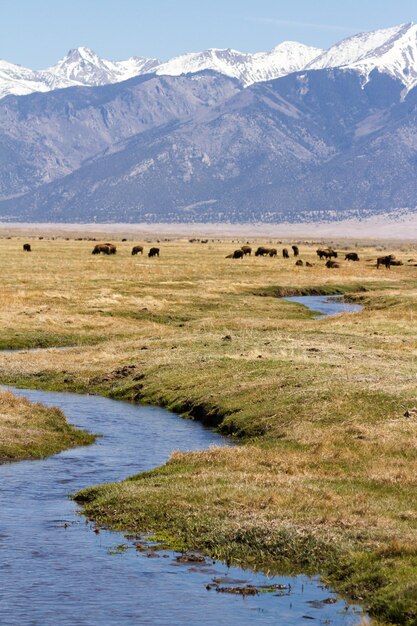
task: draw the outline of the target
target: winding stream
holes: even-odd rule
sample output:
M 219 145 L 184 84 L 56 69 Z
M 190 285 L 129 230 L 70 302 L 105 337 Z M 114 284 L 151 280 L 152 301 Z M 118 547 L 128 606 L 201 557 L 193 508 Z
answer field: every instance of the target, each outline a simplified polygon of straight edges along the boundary
M 173 553 L 164 552 L 153 559 L 146 553 L 136 551 L 133 544 L 120 533 L 105 531 L 95 534 L 68 496 L 85 487 L 105 482 L 118 481 L 130 475 L 150 469 L 165 462 L 173 450 L 192 450 L 206 448 L 211 445 L 228 445 L 227 439 L 193 421 L 188 421 L 160 408 L 140 406 L 95 396 L 25 390 L 12 390 L 18 395 L 61 408 L 71 422 L 80 427 L 103 435 L 94 445 L 70 450 L 40 461 L 28 461 L 0 465 L 0 625 L 5 626 L 129 626 L 137 625 L 202 626 L 227 626 L 251 624 L 296 626 L 312 619 L 317 624 L 353 626 L 361 622 L 360 607 L 348 606 L 320 583 L 319 579 L 305 576 L 269 578 L 217 562 L 203 566 L 178 565 Z M 208 591 L 205 586 L 220 577 L 225 577 L 225 583 L 236 584 L 237 580 L 253 585 L 272 584 L 286 585 L 284 590 L 245 597 Z

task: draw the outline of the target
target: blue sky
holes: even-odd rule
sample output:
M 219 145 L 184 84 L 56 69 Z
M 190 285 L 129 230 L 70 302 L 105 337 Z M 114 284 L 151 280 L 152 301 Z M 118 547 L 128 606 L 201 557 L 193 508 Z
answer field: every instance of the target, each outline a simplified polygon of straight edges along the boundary
M 36 69 L 44 68 L 54 63 L 71 48 L 82 46 L 90 47 L 103 57 L 116 60 L 134 55 L 159 58 L 164 60 L 182 53 L 212 47 L 229 47 L 249 52 L 268 50 L 284 40 L 295 40 L 311 45 L 327 47 L 343 38 L 355 33 L 417 20 L 417 0 L 350 0 L 344 3 L 333 0 L 67 0 L 0 0 L 0 58 Z

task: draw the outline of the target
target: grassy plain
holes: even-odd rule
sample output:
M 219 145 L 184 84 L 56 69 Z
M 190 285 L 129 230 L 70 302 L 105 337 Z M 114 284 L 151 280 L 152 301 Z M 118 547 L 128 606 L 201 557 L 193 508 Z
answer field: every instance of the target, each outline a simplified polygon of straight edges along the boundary
M 0 391 L 0 462 L 28 459 L 36 459 L 45 457 L 71 447 L 92 443 L 95 439 L 94 435 L 81 431 L 68 423 L 63 413 L 58 409 L 45 406 L 39 403 L 32 403 L 25 399 L 16 396 L 8 391 Z
M 248 257 L 238 261 L 224 257 L 244 242 L 190 243 L 186 240 L 160 242 L 161 258 L 131 257 L 132 242 L 117 243 L 117 256 L 91 256 L 92 242 L 30 239 L 33 253 L 22 253 L 23 238 L 0 239 L 0 260 L 3 273 L 0 289 L 0 322 L 3 328 L 2 348 L 48 347 L 44 351 L 0 354 L 0 382 L 21 386 L 100 393 L 108 396 L 161 405 L 206 422 L 233 436 L 242 445 L 196 453 L 175 453 L 165 466 L 115 485 L 95 486 L 78 495 L 88 516 L 118 529 L 152 532 L 171 546 L 200 550 L 223 559 L 271 571 L 287 569 L 322 572 L 337 589 L 363 601 L 379 619 L 393 624 L 417 624 L 417 409 L 416 374 L 417 264 L 417 245 L 375 246 L 340 242 L 335 247 L 358 251 L 360 263 L 341 262 L 341 269 L 327 270 L 314 254 L 316 246 L 300 242 L 301 258 L 315 264 L 313 268 L 295 267 L 294 260 Z M 363 313 L 318 320 L 302 306 L 278 299 L 277 295 L 340 292 L 365 305 Z M 405 264 L 388 270 L 375 270 L 375 256 L 394 252 Z M 53 346 L 75 346 L 63 352 Z

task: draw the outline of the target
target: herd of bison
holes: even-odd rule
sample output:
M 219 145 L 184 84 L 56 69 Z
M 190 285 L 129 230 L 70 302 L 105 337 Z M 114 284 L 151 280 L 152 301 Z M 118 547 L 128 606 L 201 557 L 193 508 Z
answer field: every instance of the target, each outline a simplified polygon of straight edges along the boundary
M 334 260 L 338 257 L 338 253 L 331 247 L 317 249 L 316 253 L 320 260 L 326 259 L 325 266 L 330 269 L 336 269 L 340 267 L 340 263 Z M 382 266 L 389 270 L 391 266 L 396 266 L 403 265 L 403 262 L 395 257 L 395 255 L 392 254 L 383 256 L 377 258 L 376 265 L 378 269 Z M 112 243 L 106 242 L 107 243 L 96 244 L 92 251 L 93 255 L 101 254 L 110 255 L 116 254 L 117 250 L 116 246 Z M 226 256 L 226 259 L 241 259 L 252 254 L 253 248 L 249 245 L 245 245 Z M 261 256 L 278 257 L 278 249 L 263 246 L 259 246 L 254 253 L 255 256 Z M 354 262 L 360 260 L 359 255 L 355 252 L 349 252 L 345 254 L 345 260 Z M 134 245 L 131 251 L 132 255 L 144 254 L 144 246 L 140 245 Z M 151 247 L 148 252 L 147 256 L 152 257 L 159 256 L 160 250 L 158 247 Z M 313 263 L 297 258 L 295 265 L 300 266 L 313 267 Z M 290 253 L 288 248 L 282 248 L 282 257 L 285 259 L 290 259 Z M 292 244 L 291 248 L 294 257 L 299 257 L 299 247 Z M 32 249 L 28 242 L 23 245 L 23 250 L 30 253 Z M 197 240 L 190 240 L 191 243 Z M 206 239 L 203 243 L 207 243 Z
M 332 269 L 340 268 L 339 262 L 332 260 L 338 257 L 338 253 L 332 248 L 320 248 L 315 251 L 320 260 L 326 259 L 325 267 Z M 390 270 L 391 265 L 402 265 L 403 263 L 392 254 L 383 256 L 377 258 L 377 268 L 383 266 Z M 252 254 L 252 249 L 249 245 L 245 245 L 226 256 L 226 258 L 239 259 Z M 271 248 L 260 246 L 255 250 L 255 256 L 267 256 L 274 257 L 278 256 L 278 252 L 276 248 Z M 349 252 L 345 254 L 345 260 L 350 261 L 359 261 L 359 255 L 355 252 Z M 300 266 L 313 267 L 313 264 L 307 261 L 305 262 L 301 259 L 297 259 L 295 265 Z M 294 257 L 299 257 L 299 248 L 296 244 L 291 246 Z M 289 260 L 290 254 L 288 248 L 282 248 L 282 257 Z

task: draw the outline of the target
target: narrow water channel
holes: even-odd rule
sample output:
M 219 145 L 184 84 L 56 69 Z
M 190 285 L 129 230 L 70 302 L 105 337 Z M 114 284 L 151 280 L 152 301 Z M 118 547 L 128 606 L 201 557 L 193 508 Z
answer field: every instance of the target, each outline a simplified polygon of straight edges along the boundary
M 346 302 L 342 296 L 293 296 L 289 297 L 283 297 L 284 300 L 304 305 L 311 310 L 318 313 L 315 319 L 319 319 L 332 316 L 341 313 L 358 313 L 362 311 L 364 307 L 362 305 Z
M 227 439 L 193 421 L 188 421 L 160 408 L 145 407 L 95 396 L 25 390 L 12 390 L 28 399 L 60 407 L 73 424 L 104 436 L 93 445 L 69 450 L 41 461 L 28 461 L 0 465 L 0 626 L 129 626 L 146 625 L 187 626 L 298 625 L 310 620 L 322 625 L 353 626 L 362 622 L 361 610 L 340 600 L 316 578 L 304 576 L 270 578 L 217 562 L 202 566 L 178 565 L 174 554 L 166 552 L 153 559 L 139 551 L 120 533 L 101 531 L 98 535 L 79 513 L 77 505 L 67 497 L 86 486 L 116 481 L 163 464 L 174 450 L 194 450 L 216 445 L 228 445 Z M 244 597 L 206 590 L 214 578 L 223 578 L 225 583 L 279 584 L 283 587 L 280 591 Z

